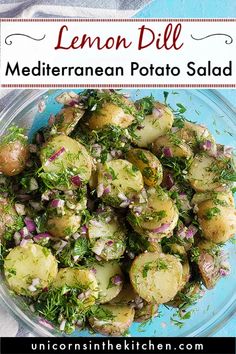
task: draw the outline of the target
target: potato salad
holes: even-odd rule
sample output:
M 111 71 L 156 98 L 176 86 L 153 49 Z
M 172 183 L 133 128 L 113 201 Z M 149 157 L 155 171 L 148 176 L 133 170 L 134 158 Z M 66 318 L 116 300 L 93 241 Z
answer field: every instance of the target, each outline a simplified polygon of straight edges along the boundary
M 104 335 L 119 336 L 126 335 L 133 322 L 147 322 L 158 316 L 161 305 L 175 309 L 180 321 L 189 317 L 189 306 L 193 306 L 201 298 L 204 288 L 212 289 L 221 278 L 229 275 L 230 265 L 222 246 L 236 234 L 236 213 L 233 196 L 236 171 L 232 148 L 218 144 L 206 126 L 194 123 L 187 117 L 184 106 L 179 104 L 174 108 L 169 105 L 165 92 L 163 102 L 157 102 L 152 95 L 133 101 L 126 94 L 112 90 L 86 90 L 79 93 L 63 92 L 55 99 L 63 107 L 56 114 L 48 116 L 48 125 L 40 129 L 31 137 L 20 127 L 12 125 L 0 140 L 0 235 L 1 245 L 0 266 L 10 291 L 21 297 L 42 325 L 67 334 L 86 328 Z

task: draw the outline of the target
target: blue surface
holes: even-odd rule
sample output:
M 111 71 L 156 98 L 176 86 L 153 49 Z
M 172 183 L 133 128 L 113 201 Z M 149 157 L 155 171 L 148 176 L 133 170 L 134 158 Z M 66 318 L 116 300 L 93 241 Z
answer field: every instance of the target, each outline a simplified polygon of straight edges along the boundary
M 164 18 L 205 18 L 236 17 L 236 1 L 234 0 L 164 0 L 155 0 L 136 15 L 135 17 L 140 18 L 149 18 L 153 17 Z M 236 336 L 236 313 L 233 318 L 220 330 L 214 336 Z M 219 91 L 236 109 L 236 90 L 219 90 Z

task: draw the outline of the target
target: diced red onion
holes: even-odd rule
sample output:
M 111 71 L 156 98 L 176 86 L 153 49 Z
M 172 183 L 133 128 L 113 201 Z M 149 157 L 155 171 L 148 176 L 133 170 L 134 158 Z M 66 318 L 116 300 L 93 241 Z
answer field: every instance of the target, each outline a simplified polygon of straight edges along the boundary
M 119 192 L 118 197 L 120 200 L 127 201 L 128 198 L 126 197 L 124 193 L 120 193 Z
M 27 216 L 24 220 L 24 222 L 27 228 L 30 233 L 34 232 L 36 229 L 36 225 L 34 221 L 28 217 Z
M 29 186 L 29 190 L 32 191 L 34 191 L 38 189 L 39 187 L 38 183 L 36 179 L 32 177 L 30 180 Z
M 76 174 L 76 176 L 71 177 L 71 181 L 74 185 L 79 186 L 81 186 L 81 182 L 82 184 L 81 179 L 78 174 L 77 176 Z
M 185 238 L 186 234 L 187 227 L 186 229 L 186 227 L 182 227 L 178 230 L 177 235 L 178 237 Z
M 40 233 L 35 236 L 34 237 L 35 240 L 38 240 L 46 238 L 50 238 L 52 236 L 48 233 L 47 232 L 43 233 Z
M 39 285 L 40 283 L 40 279 L 38 278 L 34 278 L 32 281 L 32 285 L 35 286 Z
M 34 286 L 32 285 L 31 284 L 28 288 L 29 291 L 34 292 L 38 289 Z
M 91 270 L 95 275 L 97 272 L 98 271 L 94 268 L 92 268 Z
M 61 199 L 53 199 L 50 204 L 51 207 L 54 208 L 60 208 L 64 206 L 65 201 Z
M 105 246 L 105 241 L 100 239 L 101 240 L 98 240 L 92 248 L 92 251 L 99 256 L 100 256 L 100 255 L 102 252 Z
M 202 150 L 207 151 L 211 150 L 212 146 L 212 142 L 210 140 L 206 140 L 202 142 L 200 147 L 201 147 Z
M 71 236 L 75 239 L 73 240 L 78 240 L 76 239 L 80 238 L 81 234 L 80 236 L 80 233 L 77 232 L 75 233 Z M 81 233 L 82 235 L 82 232 Z
M 27 227 L 24 227 L 19 231 L 21 235 L 23 238 L 29 235 L 29 231 Z
M 46 161 L 45 165 L 47 165 L 52 162 L 56 159 L 62 154 L 66 151 L 64 147 L 63 147 L 60 149 L 52 155 L 51 155 L 47 161 Z
M 100 256 L 96 255 L 95 256 L 96 260 L 98 261 L 102 261 L 102 258 Z
M 80 256 L 78 255 L 74 256 L 73 257 L 74 262 L 77 262 L 79 260 Z
M 15 204 L 15 209 L 17 213 L 17 214 L 22 216 L 26 214 L 24 213 L 26 213 L 24 204 L 16 203 Z
M 108 187 L 104 188 L 103 195 L 108 194 L 111 192 L 111 186 L 106 186 Z
M 66 320 L 65 319 L 61 321 L 59 328 L 61 331 L 64 331 L 66 323 Z
M 19 232 L 15 232 L 14 235 L 14 240 L 16 245 L 19 245 L 21 240 L 21 234 Z
M 152 111 L 152 115 L 157 118 L 159 118 L 163 116 L 163 110 L 161 109 L 156 108 L 158 107 L 154 107 Z
M 137 216 L 141 215 L 143 209 L 142 206 L 134 206 L 132 210 L 133 210 L 133 211 Z
M 112 246 L 114 243 L 114 241 L 110 240 L 105 244 L 108 246 Z
M 77 298 L 80 300 L 83 300 L 85 298 L 85 294 L 84 293 L 80 293 Z
M 31 240 L 27 239 L 22 239 L 22 241 L 20 243 L 20 247 L 25 247 L 25 245 Z
M 159 227 L 155 229 L 152 230 L 153 233 L 162 233 L 164 232 L 169 228 L 170 224 L 171 223 L 165 223 L 163 224 Z
M 193 238 L 198 231 L 197 227 L 193 225 L 190 225 L 187 230 L 186 233 L 186 237 L 187 239 L 192 238 Z
M 219 273 L 221 276 L 228 276 L 230 274 L 230 270 L 228 269 L 220 268 Z
M 223 153 L 225 157 L 231 158 L 233 153 L 233 147 L 229 146 L 224 146 L 224 148 Z
M 122 202 L 119 206 L 122 208 L 128 207 L 130 204 L 131 202 L 128 198 L 127 200 Z
M 162 151 L 165 157 L 173 157 L 173 154 L 171 148 L 167 147 L 163 147 Z
M 91 291 L 89 290 L 90 289 L 86 290 L 84 294 L 85 296 L 85 298 L 87 298 L 91 295 Z
M 81 228 L 81 234 L 86 234 L 88 229 L 86 225 L 83 225 Z
M 39 318 L 39 323 L 44 326 L 50 329 L 54 329 L 53 325 L 48 321 L 45 319 L 41 318 L 40 320 Z
M 97 144 L 93 144 L 95 145 L 92 145 L 93 153 L 95 155 L 98 157 L 101 155 L 102 149 L 101 145 Z
M 121 285 L 123 281 L 122 282 L 122 277 L 120 275 L 116 275 L 112 277 L 112 283 L 115 285 Z
M 97 190 L 97 197 L 99 198 L 103 195 L 104 191 L 104 186 L 101 182 L 99 185 L 98 183 Z
M 172 174 L 168 173 L 166 176 L 166 185 L 167 189 L 171 189 L 174 185 L 174 180 Z

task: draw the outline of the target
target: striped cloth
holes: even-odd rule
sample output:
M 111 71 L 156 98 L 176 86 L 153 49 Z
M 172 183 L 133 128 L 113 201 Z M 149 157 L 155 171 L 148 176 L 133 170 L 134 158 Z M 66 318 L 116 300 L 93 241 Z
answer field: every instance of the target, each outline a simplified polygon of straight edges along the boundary
M 44 17 L 84 17 L 88 18 L 93 17 L 107 18 L 118 17 L 131 17 L 145 5 L 151 1 L 149 0 L 129 0 L 131 1 L 123 0 L 32 0 L 23 1 L 19 0 L 0 0 L 0 17 L 4 17 L 8 18 L 15 17 L 31 18 Z

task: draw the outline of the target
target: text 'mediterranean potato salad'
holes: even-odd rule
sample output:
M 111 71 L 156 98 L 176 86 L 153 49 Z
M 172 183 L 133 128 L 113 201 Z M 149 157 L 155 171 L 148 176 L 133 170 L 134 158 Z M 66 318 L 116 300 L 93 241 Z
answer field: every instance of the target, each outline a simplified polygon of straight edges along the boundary
M 31 143 L 23 129 L 13 124 L 1 139 L 0 146 L 0 223 L 1 251 L 0 264 L 10 291 L 23 297 L 30 310 L 37 314 L 41 324 L 69 334 L 78 329 L 88 328 L 101 334 L 117 336 L 126 335 L 133 321 L 147 323 L 155 317 L 161 304 L 177 309 L 171 321 L 181 326 L 191 315 L 190 306 L 195 304 L 202 296 L 204 287 L 211 290 L 220 278 L 226 276 L 230 271 L 227 255 L 222 246 L 236 234 L 236 213 L 233 195 L 236 172 L 232 148 L 218 144 L 205 126 L 194 123 L 184 117 L 185 107 L 179 103 L 174 110 L 168 103 L 168 94 L 164 91 L 164 103 L 157 102 L 152 95 L 132 102 L 126 94 L 112 90 L 86 90 L 78 94 L 74 92 L 62 92 L 55 100 L 64 106 L 56 115 L 50 115 L 47 126 L 36 132 Z

